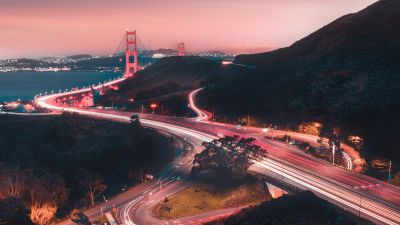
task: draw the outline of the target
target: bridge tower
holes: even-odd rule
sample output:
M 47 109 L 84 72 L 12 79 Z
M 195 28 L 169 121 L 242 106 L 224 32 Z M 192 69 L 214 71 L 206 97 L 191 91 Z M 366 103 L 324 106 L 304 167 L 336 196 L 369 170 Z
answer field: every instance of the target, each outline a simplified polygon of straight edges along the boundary
M 136 31 L 126 31 L 126 67 L 124 77 L 133 77 L 134 75 L 138 70 L 138 63 L 137 50 Z
M 178 56 L 185 56 L 185 46 L 183 42 L 179 43 L 178 44 Z

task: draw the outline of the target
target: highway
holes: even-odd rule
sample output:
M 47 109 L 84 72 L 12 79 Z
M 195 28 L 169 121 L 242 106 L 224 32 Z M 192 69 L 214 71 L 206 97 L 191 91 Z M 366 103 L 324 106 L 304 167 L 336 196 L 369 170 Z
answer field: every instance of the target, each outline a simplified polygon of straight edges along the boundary
M 92 220 L 98 217 L 103 213 L 110 212 L 113 208 L 117 208 L 117 219 L 126 225 L 141 224 L 181 224 L 201 224 L 205 222 L 213 220 L 221 216 L 226 216 L 236 212 L 237 209 L 226 209 L 215 211 L 193 216 L 165 221 L 158 220 L 151 215 L 148 209 L 151 208 L 161 200 L 168 196 L 172 195 L 190 185 L 191 181 L 187 179 L 191 169 L 193 158 L 197 151 L 201 149 L 201 145 L 203 141 L 210 141 L 218 137 L 191 130 L 182 127 L 151 120 L 141 119 L 141 125 L 155 129 L 163 133 L 171 135 L 178 136 L 183 140 L 191 145 L 193 150 L 187 155 L 178 157 L 158 174 L 153 181 L 146 182 L 127 190 L 121 194 L 85 211 L 85 214 Z M 121 122 L 130 123 L 130 117 L 131 113 L 127 113 L 94 109 L 90 110 L 85 110 L 69 107 L 62 107 L 55 105 L 52 99 L 70 94 L 71 93 L 60 93 L 49 96 L 37 97 L 36 102 L 43 107 L 49 109 L 59 111 L 67 111 L 100 118 Z M 57 223 L 61 225 L 74 225 L 70 220 Z M 89 91 L 90 89 L 86 89 L 73 91 L 74 94 Z M 124 80 L 120 79 L 112 82 L 112 84 Z
M 400 224 L 400 188 L 367 176 L 351 171 L 336 167 L 324 161 L 315 158 L 300 151 L 296 147 L 276 142 L 264 137 L 263 133 L 250 127 L 239 129 L 229 124 L 213 123 L 206 119 L 210 118 L 208 113 L 198 108 L 195 104 L 195 95 L 201 90 L 196 90 L 189 95 L 189 104 L 199 116 L 195 118 L 183 118 L 160 116 L 149 114 L 140 115 L 142 125 L 185 138 L 195 147 L 203 141 L 209 141 L 216 138 L 219 134 L 228 135 L 236 134 L 242 137 L 256 137 L 256 143 L 268 151 L 270 157 L 264 161 L 257 162 L 249 169 L 256 172 L 277 177 L 300 188 L 312 191 L 322 198 L 327 200 L 345 209 L 379 224 Z M 180 159 L 170 166 L 170 171 L 156 181 L 139 186 L 115 198 L 115 202 L 109 201 L 107 210 L 114 205 L 120 208 L 118 216 L 126 224 L 148 224 L 161 223 L 162 221 L 155 221 L 146 209 L 160 201 L 165 197 L 178 191 L 190 184 L 190 180 L 184 179 L 191 165 L 191 159 L 187 156 Z M 126 112 L 95 109 L 84 109 L 61 106 L 53 102 L 54 98 L 79 92 L 74 91 L 69 93 L 62 93 L 40 97 L 36 99 L 36 103 L 51 110 L 76 112 L 85 115 L 114 120 L 128 122 L 130 114 Z M 177 223 L 186 224 L 200 224 L 203 218 L 212 218 L 218 215 L 214 214 L 209 217 L 202 217 L 198 219 L 192 217 Z M 100 212 L 98 206 L 86 212 L 91 216 Z M 159 182 L 166 184 L 160 192 Z M 177 174 L 183 174 L 178 181 Z M 168 223 L 174 221 L 163 221 Z

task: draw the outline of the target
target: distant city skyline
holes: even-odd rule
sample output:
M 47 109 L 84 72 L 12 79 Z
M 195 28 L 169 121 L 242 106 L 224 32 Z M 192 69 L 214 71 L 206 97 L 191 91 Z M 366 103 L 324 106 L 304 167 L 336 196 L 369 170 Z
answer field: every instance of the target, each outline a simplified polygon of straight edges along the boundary
M 27 57 L 33 58 L 88 53 L 98 55 L 113 54 L 121 39 L 125 29 L 136 29 L 141 40 L 147 48 L 176 48 L 177 43 L 183 41 L 188 51 L 240 49 L 246 51 L 268 50 L 287 46 L 343 15 L 356 12 L 377 1 L 375 0 L 279 0 L 250 0 L 246 1 L 236 0 L 148 0 L 144 1 L 130 0 L 117 0 L 113 1 L 105 0 L 33 0 L 29 1 L 21 0 L 0 0 L 0 59 Z

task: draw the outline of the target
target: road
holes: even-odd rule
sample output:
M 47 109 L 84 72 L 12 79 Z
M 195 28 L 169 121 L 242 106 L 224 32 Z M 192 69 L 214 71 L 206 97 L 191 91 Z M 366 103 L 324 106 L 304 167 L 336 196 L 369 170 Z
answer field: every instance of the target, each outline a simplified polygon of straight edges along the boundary
M 195 106 L 195 96 L 199 89 L 189 95 L 189 104 L 200 117 L 194 118 L 183 118 L 160 116 L 149 114 L 140 115 L 142 125 L 189 139 L 195 146 L 204 141 L 209 141 L 216 138 L 218 134 L 231 135 L 236 134 L 243 137 L 256 137 L 256 143 L 268 151 L 269 155 L 268 160 L 256 162 L 250 169 L 256 172 L 278 177 L 283 180 L 306 190 L 310 190 L 319 196 L 345 209 L 379 224 L 400 224 L 400 188 L 367 176 L 340 168 L 306 154 L 292 146 L 266 139 L 260 131 L 250 128 L 236 129 L 235 126 L 207 121 L 209 114 Z M 145 222 L 151 219 L 149 215 L 141 212 L 141 207 L 150 205 L 163 199 L 163 196 L 167 196 L 188 185 L 186 179 L 175 181 L 173 174 L 164 178 L 163 182 L 170 182 L 172 188 L 164 188 L 159 194 L 149 195 L 149 190 L 155 191 L 157 186 L 152 186 L 135 191 L 130 196 L 118 197 L 117 203 L 124 206 L 123 214 L 119 213 L 126 224 L 135 224 L 135 220 L 141 224 L 152 224 Z M 54 110 L 63 110 L 96 117 L 127 122 L 130 114 L 125 112 L 95 109 L 80 109 L 56 105 L 52 100 L 69 93 L 61 93 L 37 98 L 37 103 L 43 107 Z M 183 167 L 190 167 L 189 159 Z M 191 218 L 181 224 L 189 224 Z M 99 212 L 97 208 L 93 210 Z

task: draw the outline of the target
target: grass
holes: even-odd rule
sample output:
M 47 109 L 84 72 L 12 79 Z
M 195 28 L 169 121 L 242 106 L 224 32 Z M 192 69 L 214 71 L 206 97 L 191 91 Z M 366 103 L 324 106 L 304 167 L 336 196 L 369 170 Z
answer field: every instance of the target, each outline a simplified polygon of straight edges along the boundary
M 192 185 L 169 198 L 164 199 L 161 203 L 154 208 L 154 213 L 156 217 L 163 219 L 170 219 L 188 216 L 223 208 L 239 207 L 253 205 L 257 205 L 264 201 L 271 199 L 271 197 L 261 178 L 252 176 L 249 176 L 240 181 L 235 181 L 206 177 L 208 178 L 201 178 Z

